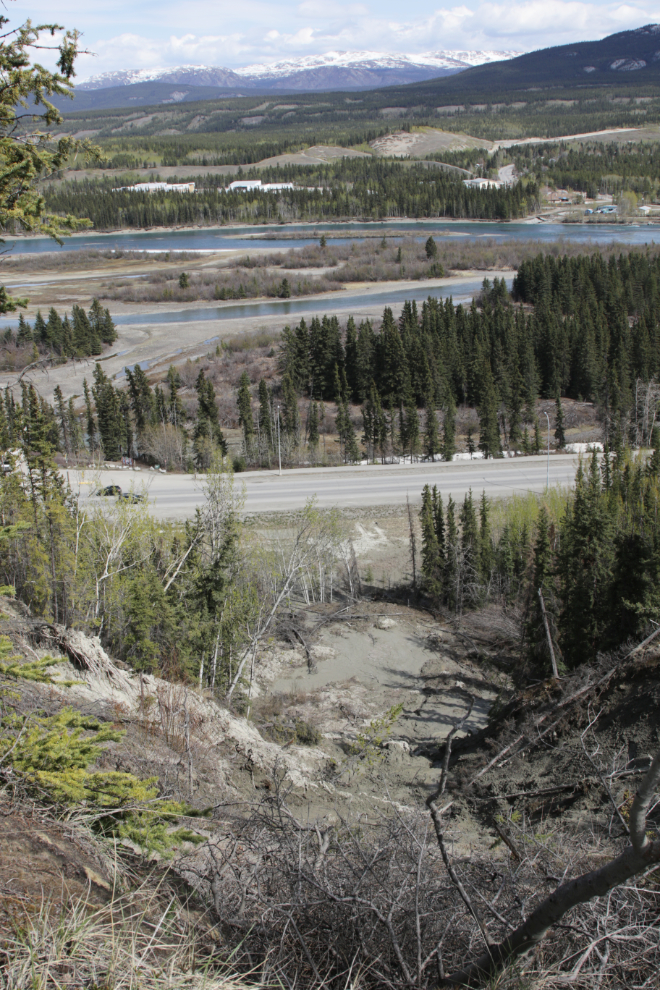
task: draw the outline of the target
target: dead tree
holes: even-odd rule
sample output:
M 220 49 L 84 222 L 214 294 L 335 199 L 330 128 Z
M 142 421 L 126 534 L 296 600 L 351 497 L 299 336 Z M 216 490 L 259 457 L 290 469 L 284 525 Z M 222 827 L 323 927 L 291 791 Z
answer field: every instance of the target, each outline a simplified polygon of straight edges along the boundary
M 647 814 L 660 780 L 660 750 L 653 761 L 635 796 L 629 818 L 630 843 L 619 856 L 600 868 L 577 877 L 561 885 L 535 909 L 529 917 L 499 944 L 494 945 L 487 942 L 487 951 L 466 967 L 451 974 L 440 982 L 440 986 L 479 987 L 489 982 L 497 972 L 537 947 L 551 928 L 559 922 L 569 910 L 605 894 L 660 862 L 660 840 L 651 841 L 646 834 Z M 469 909 L 476 914 L 472 905 L 468 899 Z M 445 756 L 445 768 L 449 762 Z

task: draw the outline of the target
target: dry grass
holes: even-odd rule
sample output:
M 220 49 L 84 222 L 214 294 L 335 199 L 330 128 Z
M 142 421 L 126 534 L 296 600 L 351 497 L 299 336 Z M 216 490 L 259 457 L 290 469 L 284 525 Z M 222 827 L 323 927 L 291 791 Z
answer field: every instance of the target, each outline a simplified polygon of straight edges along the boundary
M 161 886 L 146 881 L 136 889 L 112 899 L 107 906 L 97 907 L 85 896 L 62 905 L 44 901 L 37 912 L 17 912 L 0 933 L 0 986 L 5 990 L 58 990 L 65 987 L 111 990 L 164 990 L 239 990 L 243 984 L 231 976 L 227 967 L 218 961 L 212 966 L 210 960 L 211 944 L 204 944 L 194 928 L 201 921 L 188 913 L 188 907 L 165 882 Z

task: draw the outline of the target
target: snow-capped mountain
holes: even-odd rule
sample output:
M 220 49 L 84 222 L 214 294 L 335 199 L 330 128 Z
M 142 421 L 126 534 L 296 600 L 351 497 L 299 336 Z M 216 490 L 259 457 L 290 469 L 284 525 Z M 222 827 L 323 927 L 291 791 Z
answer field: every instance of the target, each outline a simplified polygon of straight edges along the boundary
M 369 51 L 353 52 L 334 51 L 316 56 L 305 56 L 273 63 L 255 64 L 234 70 L 238 76 L 261 78 L 275 78 L 313 69 L 332 67 L 356 69 L 379 69 L 424 68 L 461 70 L 472 66 L 514 57 L 521 53 L 510 51 L 503 52 L 483 51 L 464 52 L 444 51 L 424 53 L 418 55 L 404 54 L 387 54 Z
M 224 88 L 292 90 L 362 89 L 377 86 L 407 83 L 455 73 L 473 66 L 509 59 L 521 54 L 514 51 L 439 51 L 420 54 L 392 54 L 368 51 L 354 52 L 333 51 L 317 56 L 305 56 L 272 63 L 260 63 L 234 69 L 219 67 L 187 65 L 170 68 L 139 69 L 108 72 L 91 77 L 77 86 L 78 90 L 94 90 L 147 82 L 177 83 L 192 86 L 212 86 Z

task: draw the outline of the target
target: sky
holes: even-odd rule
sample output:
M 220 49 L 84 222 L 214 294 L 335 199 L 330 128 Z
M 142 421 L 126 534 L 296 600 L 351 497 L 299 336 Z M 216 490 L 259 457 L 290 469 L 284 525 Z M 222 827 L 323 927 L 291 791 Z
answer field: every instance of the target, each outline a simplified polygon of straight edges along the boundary
M 642 0 L 636 3 L 591 3 L 578 0 L 520 0 L 506 3 L 495 0 L 474 0 L 463 3 L 439 3 L 435 0 L 415 0 L 413 4 L 383 0 L 344 3 L 337 0 L 304 0 L 298 3 L 285 0 L 151 0 L 35 0 L 6 0 L 4 7 L 13 27 L 30 17 L 34 23 L 49 23 L 55 6 L 59 24 L 82 31 L 82 43 L 92 54 L 82 56 L 77 63 L 77 82 L 106 71 L 202 64 L 233 68 L 334 51 L 373 51 L 411 54 L 440 50 L 501 50 L 530 51 L 554 45 L 601 38 L 612 33 L 660 21 L 660 0 Z M 48 52 L 42 52 L 39 59 L 50 68 Z

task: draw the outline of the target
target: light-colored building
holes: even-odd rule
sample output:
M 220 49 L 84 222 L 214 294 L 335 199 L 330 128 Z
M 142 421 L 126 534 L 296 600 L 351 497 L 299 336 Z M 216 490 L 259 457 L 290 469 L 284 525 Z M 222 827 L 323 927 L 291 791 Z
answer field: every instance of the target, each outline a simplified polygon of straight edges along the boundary
M 505 184 L 500 180 L 485 178 L 472 178 L 474 179 L 463 180 L 464 184 L 468 187 L 482 189 L 492 188 L 497 189 L 501 188 Z
M 111 191 L 128 191 L 145 192 L 164 191 L 184 193 L 195 193 L 195 182 L 185 183 L 147 182 L 136 184 L 132 186 L 119 187 Z
M 290 190 L 295 188 L 294 183 L 262 183 L 261 180 L 248 180 L 240 179 L 232 182 L 226 187 L 227 191 L 248 191 L 271 192 L 278 192 L 284 190 Z

